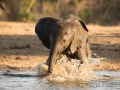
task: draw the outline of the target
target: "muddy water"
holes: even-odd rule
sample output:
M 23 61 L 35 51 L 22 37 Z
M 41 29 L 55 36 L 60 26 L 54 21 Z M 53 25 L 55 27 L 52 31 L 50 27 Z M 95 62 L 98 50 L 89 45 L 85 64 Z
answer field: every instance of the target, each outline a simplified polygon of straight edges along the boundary
M 23 70 L 25 71 L 15 71 L 7 72 L 6 74 L 6 69 L 5 71 L 1 71 L 0 74 L 0 90 L 120 90 L 120 82 L 119 75 L 120 77 L 120 72 L 110 71 L 95 71 L 95 74 L 100 77 L 102 77 L 101 79 L 92 81 L 80 81 L 68 82 L 70 81 L 62 82 L 53 82 L 47 81 L 47 79 L 43 76 L 37 76 L 39 75 L 35 72 L 37 71 L 29 71 Z M 110 78 L 111 77 L 113 78 Z
M 89 65 L 89 63 L 85 61 L 85 63 L 81 64 L 80 65 L 79 60 L 72 59 L 70 60 L 64 56 L 61 58 L 57 58 L 57 61 L 52 74 L 50 75 L 46 75 L 47 71 L 48 68 L 46 64 L 39 64 L 37 67 L 36 71 L 30 71 L 26 70 L 20 71 L 10 70 L 6 70 L 0 71 L 0 90 L 81 90 L 85 89 L 90 90 L 120 90 L 120 72 L 110 71 L 93 71 Z M 96 63 L 99 64 L 99 60 L 97 59 L 90 59 L 96 62 L 89 61 L 92 63 Z
M 51 81 L 58 81 L 56 82 L 61 81 L 59 82 L 64 81 L 72 80 L 70 81 L 80 80 L 84 80 L 84 81 L 88 80 L 92 80 L 97 78 L 97 77 L 94 73 L 91 67 L 90 68 L 90 64 L 89 64 L 87 59 L 83 61 L 85 62 L 81 64 L 80 61 L 81 60 L 73 59 L 69 58 L 64 55 L 61 56 L 59 57 L 58 55 L 56 58 L 56 62 L 55 64 L 52 72 L 47 79 Z M 48 71 L 48 67 L 47 65 L 43 63 L 44 64 L 40 64 L 37 66 L 37 70 L 39 75 L 45 75 Z

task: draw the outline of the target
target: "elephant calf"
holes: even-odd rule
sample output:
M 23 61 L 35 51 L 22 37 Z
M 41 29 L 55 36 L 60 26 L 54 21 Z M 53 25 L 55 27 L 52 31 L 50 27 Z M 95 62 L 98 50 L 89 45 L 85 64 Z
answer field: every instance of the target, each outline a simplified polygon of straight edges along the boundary
M 83 22 L 78 18 L 73 15 L 69 14 L 71 15 L 69 15 L 62 19 L 55 18 L 49 17 L 41 18 L 38 22 L 35 28 L 35 31 L 41 41 L 42 41 L 43 45 L 47 47 L 50 51 L 49 57 L 47 61 L 48 63 L 48 73 L 51 73 L 53 69 L 55 62 L 56 62 L 55 57 L 59 54 L 64 54 L 68 57 L 69 57 L 81 60 L 83 61 L 91 57 L 91 54 L 89 45 L 88 34 L 88 30 Z

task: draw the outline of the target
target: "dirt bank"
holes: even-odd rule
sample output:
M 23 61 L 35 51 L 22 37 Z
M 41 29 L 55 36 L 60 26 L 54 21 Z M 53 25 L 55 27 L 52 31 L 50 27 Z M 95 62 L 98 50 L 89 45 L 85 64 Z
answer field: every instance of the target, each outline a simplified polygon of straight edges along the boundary
M 17 69 L 21 69 L 26 68 L 31 69 L 35 67 L 40 63 L 41 63 L 45 62 L 49 54 L 49 50 L 44 47 L 35 34 L 34 30 L 35 24 L 33 23 L 7 22 L 0 22 L 0 69 L 6 68 Z M 120 26 L 104 26 L 94 25 L 90 24 L 92 25 L 87 25 L 88 29 L 89 29 L 90 41 L 91 50 L 93 55 L 93 57 L 102 57 L 106 59 L 102 60 L 100 65 L 93 66 L 91 67 L 95 70 L 120 70 Z

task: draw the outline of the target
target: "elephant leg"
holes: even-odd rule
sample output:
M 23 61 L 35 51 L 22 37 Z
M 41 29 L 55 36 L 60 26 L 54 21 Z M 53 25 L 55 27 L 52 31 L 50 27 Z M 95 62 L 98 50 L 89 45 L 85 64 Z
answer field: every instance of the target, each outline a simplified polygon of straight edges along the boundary
M 56 57 L 59 53 L 58 54 L 57 44 L 56 43 L 52 43 L 50 50 L 50 54 L 48 60 L 47 59 L 48 63 L 48 73 L 52 73 L 54 65 L 55 65 L 56 61 Z
M 81 48 L 78 48 L 78 59 L 79 59 L 83 62 L 87 60 L 86 51 L 86 46 L 85 46 Z
M 54 66 L 56 62 L 56 58 L 57 54 L 52 54 L 54 55 L 50 55 L 49 59 L 48 68 L 48 73 L 52 73 L 53 69 Z

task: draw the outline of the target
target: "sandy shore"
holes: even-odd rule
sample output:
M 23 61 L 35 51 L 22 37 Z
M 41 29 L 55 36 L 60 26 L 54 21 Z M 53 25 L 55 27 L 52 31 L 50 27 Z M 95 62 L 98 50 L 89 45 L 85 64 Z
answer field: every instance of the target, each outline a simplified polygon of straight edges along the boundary
M 49 54 L 49 50 L 45 48 L 39 40 L 34 31 L 35 25 L 35 23 L 30 23 L 12 22 L 0 22 L 0 69 L 5 69 L 3 68 L 12 69 L 25 69 L 23 68 L 31 69 L 35 68 L 39 63 L 41 63 L 45 62 Z M 96 65 L 91 67 L 95 70 L 116 70 L 114 71 L 120 70 L 120 26 L 102 26 L 90 24 L 87 26 L 89 30 L 90 41 L 90 45 L 93 57 L 96 58 L 100 57 L 101 58 L 105 58 L 100 61 L 100 65 Z

